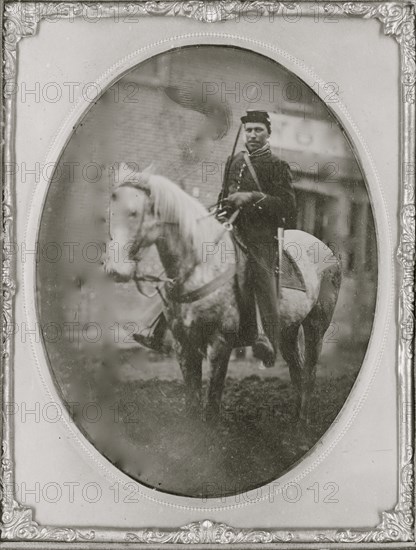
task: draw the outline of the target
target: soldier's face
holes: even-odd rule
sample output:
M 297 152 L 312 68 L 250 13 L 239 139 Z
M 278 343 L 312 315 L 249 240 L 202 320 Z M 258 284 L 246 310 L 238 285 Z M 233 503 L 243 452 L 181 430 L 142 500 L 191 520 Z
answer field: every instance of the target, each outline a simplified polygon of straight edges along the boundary
M 245 136 L 246 146 L 250 153 L 264 146 L 269 138 L 269 134 L 266 125 L 262 123 L 258 122 L 248 123 L 244 125 Z

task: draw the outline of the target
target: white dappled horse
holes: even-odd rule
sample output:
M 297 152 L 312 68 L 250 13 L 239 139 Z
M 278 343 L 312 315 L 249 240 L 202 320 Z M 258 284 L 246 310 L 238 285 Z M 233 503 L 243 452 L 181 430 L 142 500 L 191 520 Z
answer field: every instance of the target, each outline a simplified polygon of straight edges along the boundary
M 118 244 L 119 257 L 108 255 L 105 264 L 106 271 L 121 280 L 133 280 L 140 263 L 140 252 L 155 244 L 169 283 L 164 292 L 165 315 L 174 337 L 176 350 L 186 388 L 187 408 L 191 414 L 198 414 L 201 408 L 202 362 L 204 355 L 209 359 L 210 371 L 206 410 L 206 418 L 215 420 L 218 416 L 231 349 L 242 345 L 239 330 L 241 320 L 239 302 L 239 285 L 244 279 L 247 259 L 237 249 L 230 234 L 214 217 L 210 216 L 202 204 L 166 178 L 146 171 L 133 173 L 126 167 L 114 187 L 110 204 L 110 239 Z M 306 422 L 308 415 L 308 407 L 316 376 L 316 365 L 321 351 L 324 335 L 331 321 L 339 293 L 341 278 L 340 261 L 326 247 L 325 262 L 317 256 L 316 249 L 325 245 L 310 234 L 296 230 L 286 230 L 284 241 L 289 254 L 296 252 L 296 262 L 304 279 L 306 291 L 281 287 L 279 304 L 280 326 L 280 350 L 289 367 L 292 381 L 297 391 L 299 418 Z

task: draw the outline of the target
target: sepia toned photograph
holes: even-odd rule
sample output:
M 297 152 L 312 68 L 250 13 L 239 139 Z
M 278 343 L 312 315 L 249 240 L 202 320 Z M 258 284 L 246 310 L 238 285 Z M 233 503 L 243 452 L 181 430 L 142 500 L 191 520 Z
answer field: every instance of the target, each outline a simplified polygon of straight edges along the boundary
M 37 306 L 43 344 L 57 388 L 76 425 L 102 455 L 133 479 L 160 492 L 204 499 L 239 494 L 272 482 L 298 464 L 337 420 L 360 371 L 371 335 L 377 295 L 378 256 L 373 209 L 363 171 L 348 135 L 330 107 L 338 95 L 337 84 L 309 86 L 278 63 L 249 50 L 228 46 L 186 46 L 156 55 L 126 73 L 94 101 L 86 115 L 77 123 L 55 169 L 43 207 L 39 236 L 36 279 Z
M 415 5 L 411 2 L 237 2 L 233 0 L 147 2 L 34 2 L 3 0 L 2 342 L 1 367 L 2 434 L 0 539 L 4 548 L 110 548 L 160 546 L 304 547 L 414 547 L 414 278 L 415 256 Z

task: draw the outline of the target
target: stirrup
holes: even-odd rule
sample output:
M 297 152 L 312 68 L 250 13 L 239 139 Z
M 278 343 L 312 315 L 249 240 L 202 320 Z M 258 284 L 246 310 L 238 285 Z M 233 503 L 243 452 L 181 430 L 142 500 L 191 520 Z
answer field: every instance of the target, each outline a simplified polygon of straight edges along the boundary
M 140 333 L 136 333 L 132 335 L 135 341 L 142 346 L 153 351 L 161 353 L 163 352 L 163 341 L 153 335 L 146 336 Z

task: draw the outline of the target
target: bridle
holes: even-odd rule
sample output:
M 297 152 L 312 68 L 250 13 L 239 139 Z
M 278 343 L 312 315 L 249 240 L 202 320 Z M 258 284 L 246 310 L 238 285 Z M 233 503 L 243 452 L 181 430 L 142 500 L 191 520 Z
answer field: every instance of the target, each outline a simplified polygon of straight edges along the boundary
M 141 239 L 135 240 L 133 245 L 129 249 L 128 254 L 130 259 L 135 262 L 136 266 L 133 279 L 140 294 L 148 298 L 154 298 L 158 293 L 164 304 L 168 304 L 166 298 L 162 293 L 161 288 L 162 283 L 167 289 L 167 293 L 170 298 L 178 302 L 189 303 L 197 300 L 211 293 L 235 274 L 235 266 L 233 265 L 210 282 L 197 289 L 187 293 L 183 293 L 179 292 L 178 285 L 184 285 L 193 273 L 195 266 L 191 267 L 180 280 L 173 278 L 166 277 L 164 269 L 158 276 L 150 274 L 137 275 L 137 266 L 140 260 L 135 258 L 140 250 L 145 237 L 143 236 Z M 223 229 L 219 234 L 214 242 L 216 246 L 226 231 L 231 232 L 233 229 L 233 224 L 239 214 L 240 210 L 236 210 L 232 215 L 229 220 L 221 223 Z M 118 187 L 129 187 L 146 193 L 146 189 L 138 187 L 136 181 L 125 181 Z M 141 285 L 145 282 L 155 283 L 155 292 L 151 294 L 146 293 Z M 142 227 L 145 215 L 145 209 L 143 208 L 140 222 L 136 234 L 138 235 Z M 198 219 L 198 222 L 203 220 L 216 214 L 215 210 L 206 216 Z
M 133 244 L 129 249 L 128 253 L 129 259 L 134 260 L 134 256 L 136 256 L 140 249 L 144 239 L 144 235 L 140 240 L 135 240 Z M 146 193 L 146 190 L 138 187 L 135 185 L 139 182 L 130 181 L 126 181 L 119 185 L 119 187 L 129 187 L 142 192 Z M 145 215 L 145 209 L 143 208 L 142 210 L 140 222 L 137 229 L 136 236 L 138 234 L 142 227 Z

